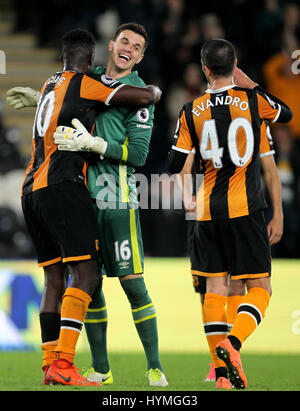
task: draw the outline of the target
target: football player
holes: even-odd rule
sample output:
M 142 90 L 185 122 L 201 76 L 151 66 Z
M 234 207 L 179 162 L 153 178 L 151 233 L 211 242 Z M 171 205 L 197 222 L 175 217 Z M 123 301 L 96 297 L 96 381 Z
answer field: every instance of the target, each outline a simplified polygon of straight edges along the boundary
M 283 233 L 283 216 L 281 196 L 281 183 L 277 168 L 274 159 L 274 153 L 272 137 L 270 131 L 270 127 L 263 123 L 261 136 L 260 151 L 261 162 L 265 180 L 271 200 L 273 211 L 273 215 L 267 226 L 270 244 L 273 245 L 279 242 Z M 188 155 L 184 166 L 180 174 L 178 174 L 179 180 L 179 184 L 182 189 L 183 202 L 186 213 L 189 218 L 186 222 L 187 226 L 187 244 L 188 254 L 191 255 L 191 246 L 193 239 L 194 222 L 196 219 L 196 193 L 194 169 L 195 156 L 195 152 Z M 236 317 L 241 298 L 245 295 L 245 287 L 244 280 L 230 281 L 226 305 L 226 315 L 229 334 Z M 201 298 L 201 306 L 203 306 L 206 290 L 206 278 L 195 274 L 192 274 L 193 284 L 195 292 L 200 294 Z M 205 381 L 215 381 L 216 377 L 215 369 L 212 363 L 210 363 L 210 369 Z M 234 83 L 238 85 L 236 78 Z
M 58 128 L 54 136 L 60 152 L 87 151 L 97 153 L 94 157 L 90 156 L 87 176 L 89 191 L 94 204 L 94 209 L 96 213 L 100 255 L 103 264 L 102 271 L 108 277 L 118 277 L 130 304 L 135 325 L 147 358 L 147 377 L 151 386 L 164 386 L 168 384 L 164 374 L 159 355 L 157 323 L 155 307 L 150 297 L 143 278 L 144 260 L 142 239 L 138 208 L 137 191 L 134 176 L 134 167 L 140 167 L 146 162 L 153 125 L 154 105 L 147 105 L 140 109 L 112 107 L 97 116 L 95 126 L 94 134 L 102 137 L 92 137 L 82 123 L 76 119 L 72 122 L 74 129 L 62 126 Z M 136 71 L 132 71 L 133 67 L 141 61 L 148 43 L 148 36 L 143 26 L 133 23 L 128 23 L 119 27 L 109 45 L 109 57 L 107 67 L 96 67 L 94 72 L 98 74 L 104 83 L 111 84 L 118 80 L 118 83 L 144 87 L 145 84 Z M 87 314 L 85 326 L 92 356 L 92 366 L 85 375 L 88 380 L 109 384 L 113 383 L 107 352 L 107 313 L 105 299 L 101 283 L 94 293 Z M 110 204 L 108 196 L 102 196 L 105 181 L 99 182 L 103 176 L 109 176 L 108 182 L 116 195 Z
M 195 224 L 192 244 L 191 273 L 206 278 L 206 290 L 203 307 L 203 320 L 207 339 L 216 373 L 216 385 L 225 388 L 243 389 L 247 387 L 247 379 L 242 367 L 240 349 L 245 340 L 253 333 L 264 317 L 271 295 L 271 260 L 270 243 L 262 209 L 266 206 L 261 186 L 260 167 L 260 150 L 261 128 L 264 120 L 284 123 L 291 120 L 292 113 L 289 107 L 278 99 L 265 91 L 240 71 L 237 75 L 240 87 L 236 86 L 233 81 L 234 71 L 237 63 L 235 49 L 231 43 L 222 39 L 213 39 L 206 42 L 201 48 L 201 58 L 202 68 L 210 87 L 200 96 L 184 105 L 180 113 L 174 141 L 167 163 L 169 173 L 178 173 L 182 170 L 187 156 L 194 147 L 200 160 L 196 165 L 198 173 L 200 166 L 203 176 L 203 182 L 197 193 L 197 220 Z M 224 338 L 227 334 L 226 304 L 228 292 L 228 274 L 232 281 L 244 279 L 248 292 L 241 298 L 236 319 L 228 336 Z
M 40 318 L 42 337 L 44 380 L 44 384 L 55 383 L 67 385 L 102 385 L 96 382 L 90 382 L 79 374 L 74 366 L 74 357 L 77 341 L 84 322 L 87 310 L 96 286 L 102 281 L 97 268 L 98 254 L 98 244 L 97 221 L 92 201 L 86 186 L 87 157 L 85 153 L 60 151 L 54 141 L 53 136 L 57 126 L 64 124 L 68 128 L 71 124 L 72 118 L 77 117 L 87 130 L 91 131 L 95 120 L 96 110 L 102 110 L 105 104 L 123 104 L 142 107 L 159 99 L 160 91 L 155 88 L 134 87 L 105 78 L 91 72 L 94 57 L 95 41 L 91 34 L 83 30 L 73 30 L 63 35 L 61 54 L 63 69 L 46 81 L 39 94 L 31 89 L 17 88 L 8 91 L 7 96 L 8 103 L 16 109 L 38 103 L 33 129 L 32 156 L 26 171 L 22 188 L 22 206 L 26 224 L 36 250 L 39 266 L 44 267 L 45 283 L 40 310 Z M 71 282 L 65 291 L 65 275 L 66 267 L 71 276 Z

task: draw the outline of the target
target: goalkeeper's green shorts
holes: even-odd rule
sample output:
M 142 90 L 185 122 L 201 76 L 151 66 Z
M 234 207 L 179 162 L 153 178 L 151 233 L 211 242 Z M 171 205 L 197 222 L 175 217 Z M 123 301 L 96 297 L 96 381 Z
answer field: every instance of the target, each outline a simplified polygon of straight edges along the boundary
M 119 277 L 134 274 L 141 274 L 144 270 L 144 256 L 139 214 L 137 209 L 108 209 L 103 210 L 98 208 L 95 203 L 95 210 L 97 218 L 97 227 L 99 239 L 99 250 L 100 258 L 103 264 L 102 274 L 112 277 Z

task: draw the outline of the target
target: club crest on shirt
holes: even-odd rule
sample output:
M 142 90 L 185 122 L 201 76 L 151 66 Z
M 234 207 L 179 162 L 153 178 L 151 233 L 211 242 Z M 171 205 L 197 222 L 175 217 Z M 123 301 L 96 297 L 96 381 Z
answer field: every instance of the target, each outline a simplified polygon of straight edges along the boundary
M 149 117 L 149 110 L 147 108 L 143 108 L 139 110 L 138 109 L 136 116 L 137 114 L 137 118 L 139 121 L 144 123 L 148 121 Z

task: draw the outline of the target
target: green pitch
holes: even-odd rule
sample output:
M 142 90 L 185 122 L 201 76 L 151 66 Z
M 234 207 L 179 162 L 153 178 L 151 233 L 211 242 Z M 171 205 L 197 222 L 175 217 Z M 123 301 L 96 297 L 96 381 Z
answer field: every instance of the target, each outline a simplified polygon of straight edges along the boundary
M 109 318 L 108 333 L 108 346 L 110 362 L 114 378 L 114 385 L 97 388 L 81 387 L 42 386 L 40 336 L 38 310 L 32 313 L 30 320 L 31 328 L 27 332 L 28 336 L 34 335 L 37 348 L 37 352 L 0 352 L 0 391 L 81 391 L 98 390 L 102 392 L 119 391 L 158 391 L 162 392 L 181 391 L 215 391 L 215 383 L 205 383 L 204 380 L 208 372 L 210 359 L 203 329 L 199 296 L 193 290 L 188 259 L 148 258 L 145 261 L 145 278 L 148 290 L 155 305 L 158 317 L 159 336 L 162 364 L 170 386 L 166 388 L 149 388 L 146 376 L 146 360 L 133 323 L 129 305 L 117 279 L 104 279 L 104 288 Z M 249 391 L 300 391 L 300 304 L 299 300 L 300 280 L 300 260 L 274 260 L 272 275 L 273 293 L 266 317 L 256 331 L 245 343 L 242 349 L 243 364 L 248 381 Z M 90 357 L 84 331 L 80 337 L 75 364 L 78 368 L 90 367 Z M 38 279 L 43 277 L 36 273 Z
M 162 359 L 166 375 L 169 382 L 169 387 L 163 388 L 149 387 L 145 372 L 145 359 L 143 354 L 123 353 L 112 353 L 110 357 L 114 380 L 114 385 L 98 387 L 87 387 L 42 386 L 41 353 L 37 352 L 22 353 L 18 352 L 15 353 L 0 353 L 1 372 L 0 377 L 0 391 L 96 391 L 100 390 L 105 392 L 112 391 L 158 391 L 162 392 L 179 391 L 215 391 L 215 384 L 211 382 L 203 382 L 209 369 L 209 355 L 201 353 L 186 354 L 180 353 L 162 354 Z M 249 387 L 246 391 L 300 391 L 299 368 L 299 357 L 295 355 L 244 354 L 243 363 L 248 380 Z M 89 354 L 77 354 L 76 366 L 80 368 L 89 366 L 90 362 Z

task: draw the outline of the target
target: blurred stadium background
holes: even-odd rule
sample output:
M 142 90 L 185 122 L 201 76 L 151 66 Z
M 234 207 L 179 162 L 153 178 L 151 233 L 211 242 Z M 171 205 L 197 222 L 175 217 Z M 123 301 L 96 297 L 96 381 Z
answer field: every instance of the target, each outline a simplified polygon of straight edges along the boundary
M 165 160 L 170 147 L 177 115 L 183 103 L 200 94 L 206 88 L 199 63 L 199 53 L 202 43 L 209 38 L 222 37 L 234 43 L 238 52 L 239 66 L 251 77 L 272 93 L 283 99 L 293 109 L 294 117 L 289 126 L 277 126 L 272 128 L 277 164 L 281 176 L 285 225 L 284 237 L 272 250 L 274 260 L 273 281 L 274 294 L 267 318 L 247 346 L 254 351 L 300 352 L 300 160 L 300 74 L 292 71 L 292 64 L 298 63 L 291 57 L 293 52 L 300 49 L 300 1 L 284 1 L 274 0 L 254 1 L 240 0 L 205 2 L 197 0 L 89 0 L 81 1 L 48 0 L 47 5 L 31 0 L 0 0 L 0 48 L 6 55 L 6 74 L 0 74 L 0 331 L 0 350 L 36 349 L 40 342 L 38 310 L 43 284 L 42 271 L 36 266 L 34 252 L 23 221 L 19 197 L 21 181 L 31 150 L 32 126 L 35 109 L 15 111 L 6 106 L 5 91 L 14 86 L 29 86 L 38 90 L 51 74 L 60 69 L 59 54 L 59 39 L 66 30 L 79 27 L 91 30 L 97 40 L 96 64 L 105 65 L 107 54 L 107 43 L 118 25 L 132 20 L 144 24 L 149 33 L 150 43 L 143 61 L 137 69 L 146 82 L 159 85 L 163 91 L 163 98 L 156 108 L 155 126 L 147 162 L 144 168 L 136 171 L 146 175 L 166 173 Z M 165 351 L 199 351 L 207 349 L 202 327 L 199 297 L 193 291 L 187 255 L 185 218 L 183 210 L 140 210 L 146 259 L 145 266 L 146 283 L 157 308 L 161 347 Z M 131 320 L 130 308 L 116 279 L 105 279 L 104 283 L 109 315 L 109 349 L 119 351 L 140 350 L 140 344 Z M 84 334 L 80 341 L 81 350 L 87 348 Z M 270 218 L 271 209 L 267 209 L 265 217 Z

